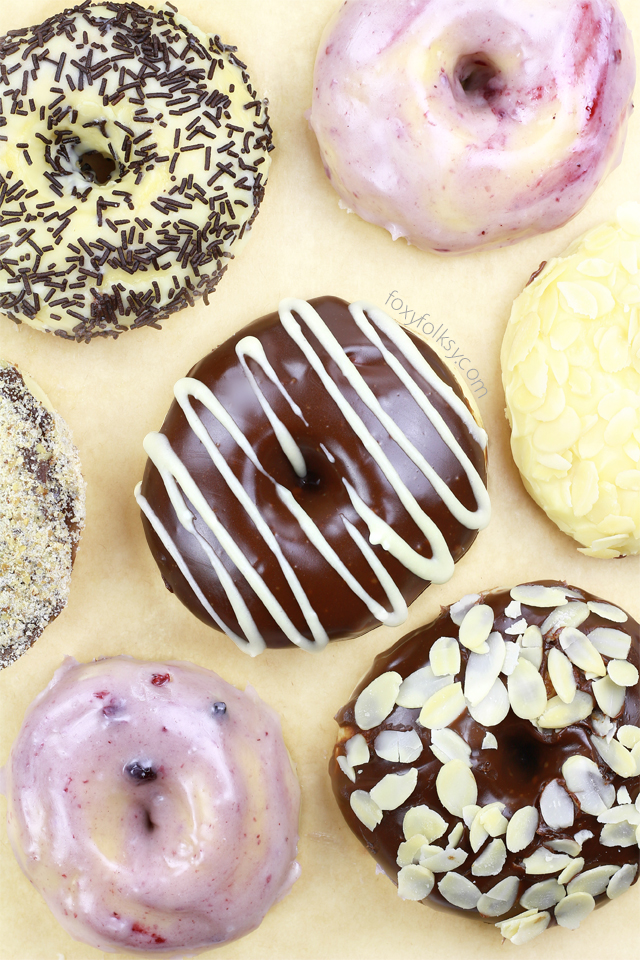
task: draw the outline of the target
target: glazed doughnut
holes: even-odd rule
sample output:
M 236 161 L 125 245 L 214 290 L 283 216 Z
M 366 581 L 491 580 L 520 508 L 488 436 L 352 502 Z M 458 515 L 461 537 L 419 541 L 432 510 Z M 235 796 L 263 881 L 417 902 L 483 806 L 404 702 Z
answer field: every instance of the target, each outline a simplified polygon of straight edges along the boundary
M 169 956 L 197 951 L 241 937 L 257 927 L 270 907 L 288 892 L 299 872 L 296 856 L 299 788 L 282 736 L 278 717 L 249 686 L 243 694 L 212 672 L 189 663 L 140 661 L 120 656 L 82 665 L 69 657 L 29 709 L 5 770 L 9 837 L 19 863 L 64 928 L 75 938 L 102 950 L 147 951 Z
M 425 250 L 449 254 L 504 245 L 561 226 L 579 211 L 602 180 L 621 158 L 636 75 L 631 35 L 614 0 L 398 0 L 390 5 L 370 0 L 351 0 L 340 7 L 322 37 L 316 61 L 310 124 L 317 137 L 326 174 L 348 210 Z
M 48 624 L 59 614 L 67 603 L 72 568 L 85 517 L 85 490 L 79 458 L 68 428 L 37 384 L 12 364 L 0 359 L 0 670 L 12 663 L 34 643 Z
M 376 306 L 324 297 L 308 302 L 291 299 L 282 301 L 278 312 L 255 321 L 202 360 L 174 389 L 175 399 L 160 433 L 149 434 L 143 443 L 149 458 L 142 483 L 136 490 L 148 543 L 167 587 L 202 621 L 226 633 L 250 655 L 292 643 L 307 650 L 321 651 L 329 640 L 357 636 L 382 623 L 395 626 L 405 620 L 408 606 L 431 582 L 446 582 L 455 564 L 489 520 L 490 508 L 485 486 L 486 434 L 476 421 L 453 374 L 425 343 L 404 331 Z
M 329 769 L 336 798 L 348 825 L 398 887 L 398 896 L 494 923 L 515 945 L 529 941 L 554 923 L 574 929 L 595 907 L 621 895 L 637 878 L 640 831 L 640 636 L 638 624 L 619 607 L 563 583 L 544 581 L 462 598 L 429 624 L 414 631 L 378 657 L 348 704 L 335 716 L 341 728 Z
M 271 131 L 264 103 L 257 95 L 236 49 L 195 27 L 168 2 L 148 10 L 134 2 L 91 4 L 87 1 L 30 28 L 10 32 L 0 42 L 0 309 L 12 319 L 78 341 L 117 334 L 132 328 L 154 325 L 202 296 L 207 303 L 229 262 L 244 244 L 261 202 L 270 161 Z
M 640 253 L 640 204 L 631 202 L 618 207 L 616 222 L 595 228 L 571 246 L 563 257 L 550 261 L 515 300 L 504 338 L 501 357 L 507 416 L 512 429 L 511 450 L 527 490 L 559 528 L 580 543 L 579 552 L 602 559 L 640 553 L 640 336 L 637 319 L 640 290 L 638 283 L 638 257 Z

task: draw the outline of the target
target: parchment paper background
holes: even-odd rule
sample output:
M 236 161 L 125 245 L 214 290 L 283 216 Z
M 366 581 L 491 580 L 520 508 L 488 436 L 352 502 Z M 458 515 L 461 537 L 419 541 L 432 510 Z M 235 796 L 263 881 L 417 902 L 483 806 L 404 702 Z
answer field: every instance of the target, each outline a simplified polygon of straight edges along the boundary
M 588 918 L 578 932 L 555 928 L 524 947 L 503 944 L 494 927 L 404 901 L 343 823 L 333 798 L 326 769 L 337 727 L 332 719 L 376 654 L 465 594 L 533 578 L 563 578 L 622 606 L 640 619 L 639 558 L 606 561 L 583 558 L 525 493 L 510 455 L 499 366 L 499 350 L 511 303 L 542 260 L 560 254 L 575 237 L 613 215 L 620 201 L 640 198 L 640 110 L 632 117 L 623 161 L 573 222 L 557 231 L 502 250 L 446 260 L 423 253 L 339 209 L 303 114 L 310 103 L 313 61 L 323 28 L 338 0 L 179 0 L 180 11 L 204 28 L 237 45 L 260 95 L 269 97 L 276 145 L 265 201 L 248 246 L 230 266 L 211 303 L 173 316 L 161 332 L 143 328 L 115 341 L 73 344 L 0 318 L 0 354 L 33 374 L 72 428 L 88 485 L 87 525 L 76 562 L 69 605 L 26 656 L 0 674 L 0 764 L 5 762 L 28 705 L 46 685 L 66 653 L 86 662 L 98 656 L 124 654 L 145 658 L 189 659 L 214 670 L 242 689 L 249 682 L 278 710 L 302 786 L 299 858 L 303 873 L 288 897 L 270 912 L 260 928 L 245 939 L 202 955 L 220 960 L 410 960 L 493 960 L 497 958 L 583 960 L 637 960 L 640 956 L 640 885 Z M 275 309 L 282 297 L 333 294 L 350 301 L 366 298 L 383 308 L 393 290 L 406 306 L 443 324 L 487 386 L 478 403 L 489 435 L 489 479 L 494 515 L 447 585 L 430 587 L 412 607 L 408 621 L 396 630 L 383 627 L 360 639 L 333 644 L 318 657 L 293 648 L 248 659 L 226 638 L 200 624 L 164 587 L 145 542 L 132 490 L 144 469 L 143 436 L 160 426 L 172 398 L 172 386 L 198 359 L 248 322 Z M 70 940 L 16 865 L 4 831 L 5 802 L 0 798 L 0 960 L 89 960 L 108 955 Z M 61 0 L 0 0 L 0 32 L 37 23 L 61 9 Z M 640 7 L 637 0 L 620 0 L 640 53 Z

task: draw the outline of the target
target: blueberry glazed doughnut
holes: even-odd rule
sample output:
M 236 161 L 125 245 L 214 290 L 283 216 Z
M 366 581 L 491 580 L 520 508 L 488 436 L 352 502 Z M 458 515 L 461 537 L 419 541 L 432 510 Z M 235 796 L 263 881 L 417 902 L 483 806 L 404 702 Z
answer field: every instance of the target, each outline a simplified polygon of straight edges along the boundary
M 124 656 L 81 665 L 69 657 L 28 711 L 5 770 L 9 837 L 19 864 L 70 935 L 101 950 L 153 952 L 165 956 L 183 956 L 242 937 L 259 925 L 269 908 L 287 893 L 299 874 L 297 856 L 299 788 L 282 736 L 279 718 L 249 686 L 243 693 L 210 671 L 190 663 L 138 661 Z
M 264 104 L 251 85 L 246 69 L 233 48 L 189 23 L 169 2 L 148 10 L 134 2 L 91 4 L 87 1 L 34 27 L 12 31 L 0 40 L 0 309 L 12 319 L 78 342 L 98 336 L 115 336 L 128 329 L 154 324 L 213 291 L 230 261 L 244 244 L 262 199 L 272 150 L 271 130 Z
M 554 922 L 574 930 L 595 907 L 619 896 L 637 879 L 640 833 L 640 634 L 638 624 L 621 608 L 563 583 L 541 582 L 466 597 L 380 655 L 337 718 L 340 730 L 330 767 L 335 796 L 348 825 L 398 887 L 399 896 L 496 924 L 503 936 L 518 945 L 534 938 Z

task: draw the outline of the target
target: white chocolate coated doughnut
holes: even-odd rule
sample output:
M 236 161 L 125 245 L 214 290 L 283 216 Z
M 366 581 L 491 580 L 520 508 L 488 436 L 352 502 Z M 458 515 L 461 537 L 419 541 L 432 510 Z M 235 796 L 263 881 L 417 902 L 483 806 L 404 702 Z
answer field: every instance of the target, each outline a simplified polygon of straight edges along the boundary
M 397 0 L 393 3 L 353 0 L 343 4 L 323 35 L 316 60 L 310 124 L 316 134 L 327 175 L 346 206 L 365 219 L 427 251 L 461 253 L 485 246 L 499 246 L 559 227 L 579 211 L 600 182 L 620 160 L 635 77 L 634 55 L 630 34 L 616 4 L 607 0 Z
M 69 934 L 100 949 L 144 951 L 167 955 L 202 949 L 243 936 L 257 927 L 272 904 L 286 894 L 299 873 L 296 857 L 299 787 L 282 738 L 279 719 L 249 686 L 243 694 L 210 671 L 188 663 L 139 661 L 120 656 L 82 665 L 68 658 L 28 712 L 7 766 L 8 827 L 11 844 L 23 869 Z

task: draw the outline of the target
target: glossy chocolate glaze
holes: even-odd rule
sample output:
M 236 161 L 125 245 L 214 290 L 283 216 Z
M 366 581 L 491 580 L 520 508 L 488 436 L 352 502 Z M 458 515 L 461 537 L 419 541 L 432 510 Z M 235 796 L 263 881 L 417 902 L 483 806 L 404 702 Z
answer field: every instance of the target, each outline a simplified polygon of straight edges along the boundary
M 430 558 L 432 550 L 425 536 L 406 511 L 393 488 L 363 446 L 303 354 L 273 312 L 243 329 L 199 362 L 188 375 L 205 383 L 229 412 L 255 452 L 267 473 L 292 493 L 360 583 L 380 603 L 389 609 L 386 595 L 340 519 L 347 518 L 368 542 L 369 530 L 352 505 L 342 480 L 346 477 L 367 504 L 421 555 Z M 331 640 L 357 636 L 377 625 L 378 621 L 309 540 L 287 508 L 276 497 L 272 480 L 256 469 L 229 434 L 196 399 L 193 405 L 219 450 L 275 534 Z M 346 302 L 330 296 L 310 301 L 390 415 L 467 508 L 474 511 L 476 504 L 466 475 L 432 423 L 352 319 Z M 305 638 L 311 635 L 291 589 L 274 557 L 188 424 L 180 405 L 174 401 L 161 430 L 217 514 Z M 454 518 L 423 475 L 364 404 L 324 347 L 308 332 L 308 338 L 344 395 L 362 418 L 422 508 L 438 523 L 455 561 L 461 557 L 477 536 Z M 177 546 L 191 573 L 216 612 L 239 636 L 244 636 L 217 576 L 195 540 L 179 523 L 157 468 L 148 460 L 141 492 Z M 308 473 L 300 479 L 284 454 L 238 360 L 234 347 L 246 336 L 258 337 L 281 384 L 300 407 L 308 427 L 292 410 L 258 364 L 249 357 L 246 361 L 262 392 L 303 453 Z M 240 574 L 193 507 L 197 527 L 234 580 L 268 646 L 282 647 L 288 642 L 266 608 Z M 386 346 L 412 374 L 454 434 L 484 482 L 486 476 L 485 451 L 450 407 L 411 367 L 396 346 L 383 335 Z M 166 585 L 202 621 L 216 627 L 144 515 L 145 535 Z M 429 585 L 379 546 L 372 548 L 409 604 Z M 464 400 L 463 394 L 452 373 L 423 341 L 410 337 L 435 372 Z
M 375 660 L 373 666 L 354 691 L 351 700 L 335 716 L 341 730 L 329 766 L 335 797 L 349 827 L 395 883 L 399 869 L 396 860 L 399 844 L 404 841 L 403 820 L 408 808 L 423 804 L 438 812 L 450 826 L 437 844 L 442 845 L 459 819 L 443 808 L 436 790 L 436 778 L 442 765 L 429 748 L 432 732 L 416 722 L 421 710 L 396 706 L 383 723 L 370 730 L 361 730 L 354 718 L 354 707 L 360 692 L 385 671 L 396 671 L 404 678 L 427 664 L 431 647 L 439 637 L 457 637 L 459 629 L 446 607 L 435 621 L 410 633 Z M 506 805 L 503 813 L 508 819 L 522 806 L 538 806 L 542 790 L 551 780 L 558 779 L 564 787 L 561 768 L 567 758 L 578 753 L 596 763 L 607 782 L 619 788 L 625 785 L 634 803 L 640 791 L 640 776 L 624 778 L 615 774 L 600 757 L 588 738 L 593 731 L 590 718 L 558 730 L 538 730 L 530 721 L 519 719 L 511 709 L 502 724 L 487 728 L 474 721 L 467 709 L 449 726 L 471 746 L 471 768 L 478 787 L 478 806 L 500 801 Z M 484 918 L 475 909 L 459 911 L 466 916 L 492 923 L 521 913 L 525 908 L 518 903 L 527 888 L 543 880 L 556 878 L 558 874 L 526 875 L 522 860 L 547 841 L 572 838 L 580 831 L 589 830 L 595 835 L 584 842 L 580 855 L 585 861 L 583 871 L 605 864 L 638 864 L 638 846 L 610 847 L 601 845 L 599 837 L 602 826 L 595 817 L 582 812 L 574 796 L 575 820 L 571 828 L 551 829 L 541 816 L 533 843 L 517 853 L 508 851 L 504 866 L 496 876 L 474 876 L 470 870 L 477 854 L 472 852 L 467 825 L 458 846 L 470 854 L 466 862 L 455 870 L 485 893 L 505 877 L 516 875 L 521 882 L 513 908 L 500 917 Z M 418 769 L 418 785 L 406 803 L 394 811 L 385 812 L 381 823 L 370 832 L 356 816 L 350 805 L 350 795 L 356 790 L 368 791 L 387 774 L 407 771 L 412 765 Z M 415 730 L 422 740 L 424 751 L 414 764 L 391 763 L 377 756 L 373 743 L 382 730 Z M 620 629 L 632 638 L 628 661 L 640 668 L 640 627 L 631 617 L 624 623 L 613 623 L 592 612 L 578 629 L 587 634 L 598 626 Z M 356 766 L 356 783 L 351 782 L 337 763 L 337 757 L 345 755 L 345 741 L 358 733 L 365 737 L 371 755 L 368 763 Z M 509 591 L 496 590 L 482 595 L 480 602 L 491 606 L 495 615 L 493 630 L 500 631 L 506 641 L 516 639 L 503 631 L 515 621 L 503 612 L 511 601 Z M 622 713 L 615 720 L 618 727 L 624 724 L 640 726 L 640 694 L 638 684 L 628 688 Z M 543 637 L 542 674 L 549 698 L 556 695 L 546 670 L 547 654 L 561 628 Z M 433 890 L 423 902 L 437 909 L 456 910 L 441 894 L 436 884 L 445 874 L 438 873 Z M 522 605 L 522 615 L 529 624 L 541 625 L 552 609 Z M 591 685 L 580 670 L 574 669 L 578 690 L 590 691 Z M 487 730 L 497 738 L 498 749 L 480 749 Z M 464 673 L 470 651 L 461 645 L 461 674 L 455 675 L 458 681 Z M 603 600 L 571 586 L 581 600 Z M 605 892 L 595 898 L 598 905 L 609 901 Z M 550 581 L 541 581 L 546 586 L 556 585 Z

